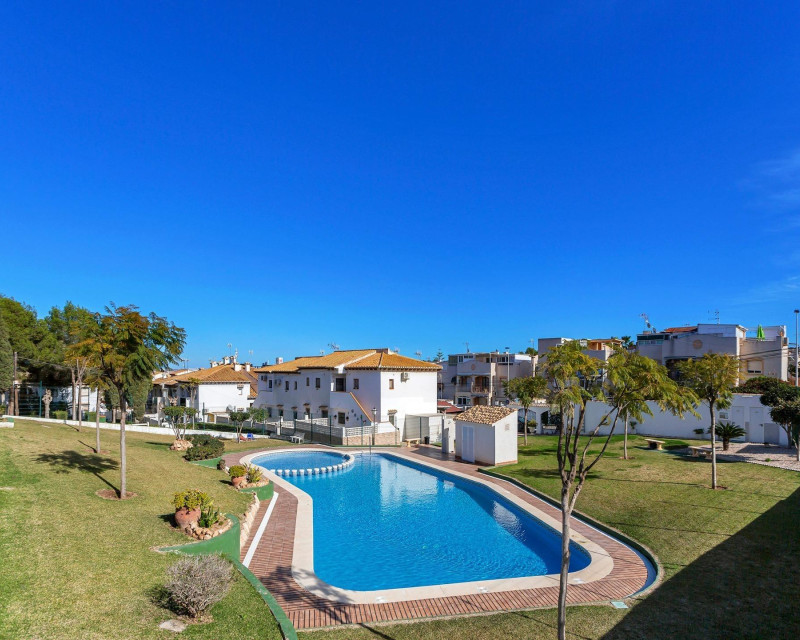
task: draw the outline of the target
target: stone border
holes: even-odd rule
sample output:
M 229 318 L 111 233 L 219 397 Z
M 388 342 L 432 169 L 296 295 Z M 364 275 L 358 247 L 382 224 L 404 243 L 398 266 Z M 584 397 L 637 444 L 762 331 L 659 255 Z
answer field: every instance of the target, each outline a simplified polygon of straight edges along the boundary
M 424 599 L 559 586 L 559 574 L 487 580 L 404 588 L 366 591 L 357 591 L 338 588 L 323 581 L 315 575 L 313 561 L 313 501 L 309 495 L 277 475 L 267 471 L 273 481 L 296 498 L 298 504 L 295 525 L 294 548 L 292 560 L 292 574 L 296 582 L 309 592 L 331 601 L 348 604 L 368 604 L 397 602 Z M 561 526 L 559 521 L 496 484 L 477 478 L 395 451 L 380 450 L 380 454 L 405 460 L 447 475 L 455 476 L 470 483 L 482 485 L 536 519 L 560 535 Z M 590 555 L 590 563 L 586 568 L 569 574 L 571 583 L 586 584 L 600 580 L 610 574 L 614 563 L 609 553 L 601 546 L 573 530 L 570 539 Z M 241 458 L 240 463 L 250 463 L 260 453 L 252 453 Z
M 340 454 L 344 458 L 344 462 L 336 465 L 303 469 L 269 469 L 262 465 L 255 465 L 267 472 L 273 473 L 279 476 L 293 476 L 316 475 L 335 472 L 346 469 L 354 464 L 354 457 L 349 453 Z M 304 448 L 296 451 L 318 451 L 328 453 L 332 452 L 329 450 Z M 240 462 L 240 464 L 246 459 L 248 460 L 247 464 L 251 464 L 251 456 L 244 456 Z M 286 450 L 278 450 L 282 453 L 286 453 Z

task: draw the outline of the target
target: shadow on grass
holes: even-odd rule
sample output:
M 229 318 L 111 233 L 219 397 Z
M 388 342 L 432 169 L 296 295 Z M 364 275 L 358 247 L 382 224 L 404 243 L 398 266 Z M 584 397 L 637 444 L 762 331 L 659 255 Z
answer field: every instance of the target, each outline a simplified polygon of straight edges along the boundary
M 797 616 L 796 607 L 800 593 L 796 560 L 800 551 L 800 488 L 748 525 L 688 565 L 633 608 L 602 640 L 608 640 L 670 637 L 686 639 L 705 638 L 775 639 L 800 637 L 800 620 Z
M 91 473 L 101 480 L 109 487 L 118 492 L 118 488 L 101 475 L 106 472 L 118 469 L 118 464 L 115 460 L 96 454 L 86 454 L 71 450 L 69 451 L 42 453 L 34 457 L 32 461 L 42 464 L 47 464 L 54 468 L 57 473 L 68 473 L 74 470 Z

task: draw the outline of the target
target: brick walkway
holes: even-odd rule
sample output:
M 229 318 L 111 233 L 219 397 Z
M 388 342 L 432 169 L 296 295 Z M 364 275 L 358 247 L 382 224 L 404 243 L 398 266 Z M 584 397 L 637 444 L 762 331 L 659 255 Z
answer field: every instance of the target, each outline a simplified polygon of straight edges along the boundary
M 557 605 L 558 587 L 550 587 L 443 597 L 381 604 L 345 604 L 331 601 L 308 592 L 295 582 L 291 572 L 297 500 L 290 492 L 278 490 L 280 496 L 249 567 L 274 596 L 298 630 L 340 625 L 464 615 L 552 606 Z M 646 582 L 647 570 L 640 558 L 628 548 L 579 521 L 573 519 L 572 526 L 575 531 L 604 548 L 613 560 L 614 566 L 609 575 L 592 583 L 569 585 L 568 598 L 569 603 L 583 603 L 621 599 L 641 589 Z M 511 484 L 499 481 L 477 472 L 478 467 L 443 456 L 437 449 L 422 447 L 418 449 L 402 449 L 403 453 L 421 457 L 442 467 L 470 475 L 500 486 L 552 516 L 560 519 L 559 510 Z M 243 559 L 267 506 L 266 502 L 261 505 L 252 529 L 251 537 L 241 551 Z M 236 464 L 249 451 L 225 456 L 227 465 Z

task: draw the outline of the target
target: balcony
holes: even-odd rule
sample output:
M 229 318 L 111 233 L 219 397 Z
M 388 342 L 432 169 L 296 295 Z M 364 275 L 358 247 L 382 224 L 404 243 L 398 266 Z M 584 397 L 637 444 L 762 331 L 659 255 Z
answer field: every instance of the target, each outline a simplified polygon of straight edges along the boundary
M 456 386 L 456 390 L 461 393 L 484 394 L 489 394 L 490 390 L 489 386 L 480 384 L 473 383 L 471 384 L 460 384 Z

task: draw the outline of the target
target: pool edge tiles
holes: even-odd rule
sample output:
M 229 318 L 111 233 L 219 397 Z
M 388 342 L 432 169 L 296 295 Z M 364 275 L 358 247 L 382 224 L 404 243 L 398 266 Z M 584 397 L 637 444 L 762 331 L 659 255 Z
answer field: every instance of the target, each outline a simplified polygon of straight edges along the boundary
M 353 465 L 355 460 L 353 456 L 349 453 L 341 453 L 327 449 L 305 448 L 292 450 L 282 450 L 262 452 L 254 457 L 247 456 L 249 463 L 260 467 L 262 470 L 274 473 L 280 476 L 291 476 L 318 475 L 343 470 Z M 334 465 L 327 465 L 313 466 L 309 468 L 304 466 L 300 467 L 282 468 L 268 468 L 263 461 L 271 457 L 292 456 L 297 456 L 302 455 L 301 452 L 310 453 L 323 453 L 340 458 L 343 461 Z
M 488 593 L 557 587 L 559 583 L 559 574 L 494 579 L 425 586 L 359 591 L 340 588 L 323 581 L 315 574 L 314 567 L 313 501 L 306 492 L 275 474 L 270 473 L 271 479 L 297 499 L 297 509 L 291 569 L 295 581 L 310 593 L 330 601 L 348 604 L 363 604 L 388 603 L 431 598 L 474 595 L 478 593 Z M 510 491 L 487 479 L 471 476 L 449 468 L 396 451 L 376 450 L 382 455 L 426 468 L 437 475 L 442 474 L 453 476 L 470 483 L 481 485 L 514 505 L 546 526 L 560 534 L 561 526 L 560 521 L 533 505 L 519 498 Z M 573 529 L 571 533 L 571 541 L 581 547 L 590 559 L 589 566 L 569 574 L 570 583 L 588 584 L 602 579 L 613 570 L 614 561 L 605 549 Z M 242 458 L 244 464 L 260 454 L 256 453 Z

